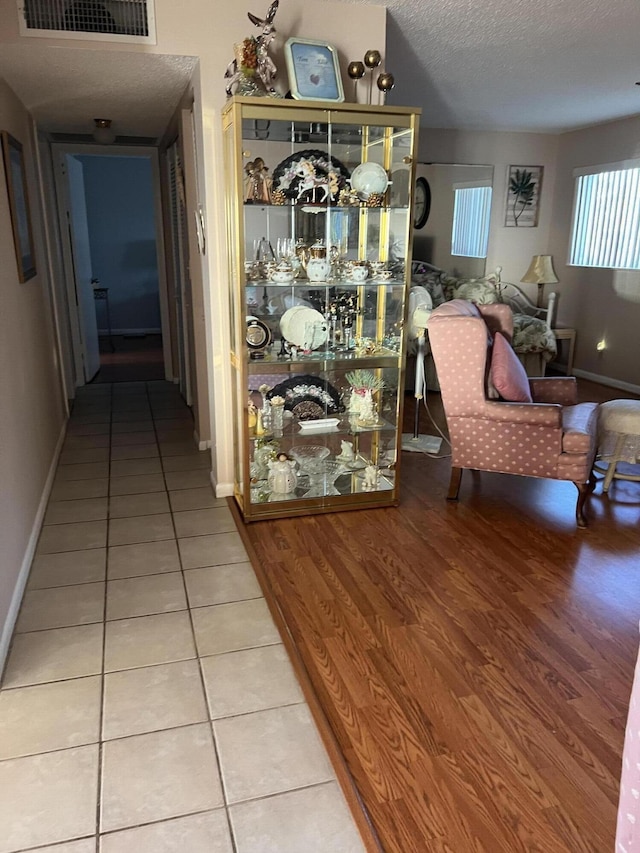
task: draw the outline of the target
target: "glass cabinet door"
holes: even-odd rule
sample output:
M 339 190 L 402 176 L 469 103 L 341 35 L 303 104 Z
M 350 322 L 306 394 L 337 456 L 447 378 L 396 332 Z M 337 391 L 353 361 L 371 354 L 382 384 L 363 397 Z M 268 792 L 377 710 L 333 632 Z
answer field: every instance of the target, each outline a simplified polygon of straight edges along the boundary
M 246 520 L 397 503 L 402 404 L 405 297 L 410 265 L 412 181 L 418 114 L 415 110 L 334 105 L 323 109 L 314 104 L 233 98 L 224 110 L 224 125 L 232 343 L 231 359 L 234 392 L 236 497 Z

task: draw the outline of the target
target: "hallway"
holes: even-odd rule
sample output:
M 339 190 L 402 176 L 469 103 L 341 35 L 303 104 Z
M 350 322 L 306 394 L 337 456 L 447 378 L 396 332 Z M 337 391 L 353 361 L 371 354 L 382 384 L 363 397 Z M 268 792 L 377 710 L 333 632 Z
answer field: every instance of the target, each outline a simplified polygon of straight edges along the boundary
M 225 501 L 213 497 L 209 477 L 209 454 L 194 450 L 192 417 L 175 386 L 165 382 L 89 385 L 78 392 L 0 691 L 0 852 L 85 853 L 360 853 L 364 850 Z

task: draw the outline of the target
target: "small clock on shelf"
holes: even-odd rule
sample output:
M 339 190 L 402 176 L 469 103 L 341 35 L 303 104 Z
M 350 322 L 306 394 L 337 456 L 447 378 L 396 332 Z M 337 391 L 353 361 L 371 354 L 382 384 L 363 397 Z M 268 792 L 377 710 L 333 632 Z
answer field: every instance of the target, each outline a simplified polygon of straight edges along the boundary
M 427 221 L 429 216 L 431 203 L 431 193 L 429 183 L 425 177 L 418 177 L 416 181 L 415 190 L 414 217 L 414 228 L 419 229 L 423 228 Z

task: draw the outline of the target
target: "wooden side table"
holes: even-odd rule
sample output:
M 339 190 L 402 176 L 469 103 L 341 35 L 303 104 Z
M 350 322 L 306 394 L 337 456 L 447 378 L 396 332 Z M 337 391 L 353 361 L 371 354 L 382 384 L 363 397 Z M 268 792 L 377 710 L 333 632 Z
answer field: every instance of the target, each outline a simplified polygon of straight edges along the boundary
M 554 328 L 552 331 L 557 341 L 565 340 L 569 341 L 569 347 L 566 371 L 566 375 L 573 375 L 573 365 L 575 352 L 576 334 L 576 330 L 572 328 Z

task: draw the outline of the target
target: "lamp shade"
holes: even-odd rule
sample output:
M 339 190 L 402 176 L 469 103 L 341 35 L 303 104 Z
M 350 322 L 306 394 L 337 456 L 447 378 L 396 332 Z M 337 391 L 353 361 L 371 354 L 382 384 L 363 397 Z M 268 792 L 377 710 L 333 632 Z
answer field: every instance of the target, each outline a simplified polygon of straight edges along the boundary
M 521 280 L 523 283 L 542 284 L 551 284 L 559 281 L 555 273 L 551 255 L 534 255 L 528 269 Z
M 111 126 L 111 119 L 101 119 L 94 119 L 95 127 L 93 133 L 93 137 L 96 142 L 100 144 L 112 144 L 115 140 L 115 133 Z

